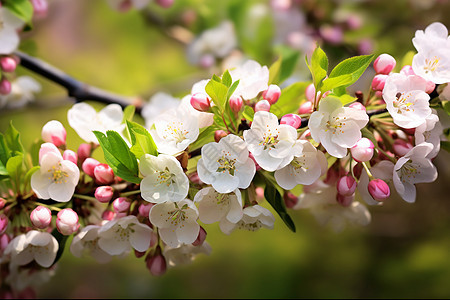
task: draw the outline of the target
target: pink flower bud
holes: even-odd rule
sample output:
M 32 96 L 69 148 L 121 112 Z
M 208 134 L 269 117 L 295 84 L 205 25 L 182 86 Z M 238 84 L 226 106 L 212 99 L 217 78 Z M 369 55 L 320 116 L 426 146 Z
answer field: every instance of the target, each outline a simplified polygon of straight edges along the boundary
M 283 196 L 284 201 L 287 208 L 292 208 L 296 206 L 298 202 L 298 197 L 292 193 L 288 191 L 286 191 Z
M 201 55 L 199 62 L 200 67 L 201 67 L 205 69 L 212 67 L 215 63 L 216 61 L 215 57 L 211 54 L 206 54 L 202 56 Z
M 6 204 L 6 202 L 7 202 L 4 198 L 0 197 L 0 210 L 4 208 Z
M 154 205 L 153 203 L 150 203 L 146 204 L 141 204 L 138 209 L 139 214 L 147 218 L 149 217 L 149 214 L 151 209 Z
M 123 13 L 128 11 L 129 10 L 133 7 L 133 2 L 130 0 L 123 0 L 119 5 L 118 10 Z
M 144 252 L 137 251 L 135 248 L 134 253 L 136 258 L 140 258 L 144 256 L 146 254 L 145 250 Z
M 412 66 L 408 65 L 405 65 L 400 71 L 401 74 L 406 75 L 415 75 L 415 71 L 414 73 Z
M 7 216 L 2 214 L 1 216 L 0 214 L 0 234 L 2 234 L 6 231 L 8 224 L 9 220 Z
M 166 261 L 160 250 L 158 252 L 157 250 L 153 256 L 147 256 L 148 258 L 146 261 L 146 265 L 152 275 L 157 276 L 159 276 L 164 275 L 167 269 Z
M 113 207 L 114 209 L 117 213 L 122 212 L 126 212 L 130 207 L 131 203 L 130 203 L 128 198 L 124 197 L 118 197 L 120 198 L 116 198 L 113 202 Z
M 301 117 L 295 114 L 285 114 L 281 119 L 280 124 L 284 124 L 289 125 L 295 128 L 295 129 L 299 128 L 301 124 Z
M 89 157 L 85 159 L 82 165 L 82 169 L 84 173 L 93 178 L 94 178 L 94 170 L 96 166 L 100 165 L 100 162 L 92 158 Z
M 356 30 L 360 28 L 361 28 L 362 24 L 363 23 L 361 18 L 360 17 L 360 16 L 352 14 L 353 15 L 349 15 L 346 21 L 347 26 L 352 30 Z
M 388 77 L 388 75 L 378 74 L 373 78 L 372 85 L 372 89 L 376 91 L 382 91 L 384 88 L 386 81 Z
M 78 216 L 76 212 L 69 208 L 67 208 L 62 210 L 57 214 L 56 225 L 57 229 L 61 234 L 66 235 L 70 235 L 76 232 L 78 229 L 80 225 L 78 222 L 79 220 Z
M 84 143 L 80 145 L 77 151 L 78 158 L 81 164 L 82 163 L 86 160 L 86 158 L 90 157 L 91 153 L 91 144 L 88 144 Z
M 0 254 L 2 254 L 10 242 L 11 241 L 11 237 L 7 234 L 2 234 L 0 237 Z
M 374 145 L 371 140 L 370 140 L 366 138 L 361 138 L 350 150 L 352 156 L 355 161 L 360 162 L 364 162 L 368 161 L 372 158 L 374 151 Z
M 102 219 L 108 221 L 110 221 L 114 219 L 116 215 L 116 213 L 110 210 L 105 210 L 102 214 Z
M 194 246 L 199 246 L 203 244 L 206 238 L 207 234 L 207 233 L 203 227 L 201 225 L 200 228 L 199 233 L 197 239 L 191 244 Z
M 195 173 L 191 173 L 188 177 L 191 182 L 195 184 L 203 184 L 203 183 L 200 179 L 197 172 L 193 172 Z
M 222 138 L 227 136 L 228 135 L 227 132 L 226 132 L 222 130 L 216 130 L 214 134 L 214 138 L 215 142 L 217 142 L 218 143 Z
M 265 111 L 269 112 L 270 110 L 270 105 L 269 101 L 265 100 L 259 100 L 255 105 L 255 112 L 261 111 Z
M 33 10 L 34 16 L 38 16 L 40 18 L 46 17 L 48 10 L 48 5 L 47 0 L 30 0 L 33 6 Z
M 64 127 L 59 121 L 53 120 L 48 122 L 43 126 L 41 133 L 42 137 L 42 138 L 45 142 L 49 142 L 54 144 L 54 145 L 58 147 L 66 144 L 66 131 Z
M 362 111 L 366 111 L 366 107 L 361 103 L 359 102 L 355 102 L 349 105 L 350 109 L 351 108 L 357 109 Z
M 326 177 L 323 182 L 326 184 L 331 185 L 333 185 L 338 180 L 339 176 L 339 171 L 338 169 L 334 167 L 331 167 L 327 170 Z
M 52 215 L 50 209 L 47 208 L 42 206 L 38 206 L 31 212 L 30 217 L 30 219 L 33 225 L 34 226 L 40 229 L 44 229 L 47 228 L 50 224 L 52 219 Z
M 350 206 L 354 199 L 354 195 L 345 196 L 340 194 L 337 194 L 336 197 L 337 202 L 341 205 L 345 207 L 346 207 Z
M 343 196 L 349 196 L 353 195 L 356 189 L 357 183 L 355 179 L 351 176 L 343 176 L 338 180 L 337 184 L 337 188 L 338 194 L 342 195 Z
M 232 111 L 236 113 L 240 111 L 243 105 L 243 101 L 241 97 L 233 96 L 232 96 L 229 101 L 229 104 Z
M 72 162 L 76 165 L 77 163 L 78 157 L 76 153 L 74 151 L 70 150 L 65 150 L 63 154 L 63 158 L 64 160 L 68 160 Z
M 112 169 L 109 165 L 105 164 L 98 164 L 94 169 L 94 174 L 96 181 L 100 183 L 101 184 L 109 184 L 113 182 L 114 180 L 114 173 Z
M 306 101 L 300 105 L 300 107 L 298 111 L 299 114 L 309 114 L 313 112 L 313 103 L 309 101 Z
M 271 105 L 275 104 L 278 100 L 281 94 L 281 90 L 279 86 L 277 85 L 272 84 L 270 85 L 269 85 L 268 89 L 264 91 L 262 95 L 263 99 L 268 100 Z
M 393 149 L 395 154 L 399 156 L 403 156 L 409 152 L 413 147 L 412 144 L 405 141 L 401 139 L 396 139 L 393 144 Z
M 256 195 L 256 199 L 261 200 L 263 200 L 265 198 L 264 195 L 264 188 L 260 187 L 256 187 L 255 189 Z
M 159 5 L 164 8 L 168 8 L 172 6 L 174 2 L 174 0 L 156 0 L 156 3 Z
M 103 203 L 108 203 L 112 198 L 114 193 L 114 189 L 110 186 L 100 186 L 96 188 L 95 193 L 95 198 L 99 201 Z
M 3 71 L 4 72 L 8 73 L 10 72 L 14 72 L 17 66 L 17 64 L 15 60 L 11 57 L 5 56 L 7 57 L 1 57 L 0 60 L 0 67 Z
M 383 201 L 389 197 L 390 195 L 390 191 L 389 187 L 387 183 L 380 179 L 375 179 L 371 181 L 370 181 L 368 185 L 368 190 L 373 199 L 377 201 Z
M 377 74 L 383 74 L 388 75 L 394 68 L 396 64 L 396 62 L 395 58 L 388 54 L 380 54 L 382 55 L 378 56 L 373 65 L 375 70 Z
M 343 32 L 341 28 L 337 26 L 323 25 L 322 25 L 319 30 L 321 35 L 324 40 L 332 44 L 338 44 L 342 42 L 343 40 Z
M 363 168 L 363 167 L 362 163 L 357 163 L 353 168 L 353 173 L 356 178 L 360 178 Z
M 361 39 L 358 46 L 359 53 L 362 55 L 367 55 L 373 52 L 374 45 L 371 39 Z
M 205 94 L 201 93 L 197 93 L 191 96 L 190 105 L 191 103 L 192 107 L 199 111 L 204 112 L 205 112 L 209 111 L 210 107 L 210 99 Z
M 10 94 L 11 90 L 11 82 L 4 78 L 0 80 L 0 94 L 2 95 L 6 95 Z
M 428 94 L 430 94 L 434 91 L 436 86 L 434 82 L 432 81 L 427 81 L 426 88 L 425 92 Z
M 311 85 L 308 85 L 305 91 L 306 98 L 309 102 L 313 102 L 314 101 L 315 93 L 316 93 L 315 88 L 313 83 L 309 84 Z

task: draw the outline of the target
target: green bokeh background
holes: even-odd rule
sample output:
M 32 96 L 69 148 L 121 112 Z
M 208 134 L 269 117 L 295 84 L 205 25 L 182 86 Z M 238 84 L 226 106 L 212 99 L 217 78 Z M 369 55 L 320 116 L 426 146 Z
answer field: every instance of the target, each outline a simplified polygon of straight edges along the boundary
M 398 198 L 392 198 L 382 207 L 370 207 L 372 222 L 369 226 L 361 228 L 348 228 L 340 234 L 319 226 L 308 211 L 292 211 L 298 233 L 291 233 L 277 216 L 274 230 L 261 230 L 257 232 L 236 231 L 229 236 L 222 234 L 216 224 L 205 226 L 213 251 L 210 256 L 200 255 L 193 264 L 169 269 L 164 277 L 153 277 L 146 268 L 144 261 L 131 255 L 123 260 L 115 259 L 111 264 L 101 265 L 89 258 L 81 259 L 73 257 L 67 249 L 57 268 L 56 276 L 37 290 L 39 297 L 62 298 L 282 298 L 357 298 L 361 297 L 430 298 L 450 298 L 450 184 L 449 154 L 442 151 L 435 161 L 440 176 L 435 183 L 418 185 L 417 203 L 409 204 Z M 123 14 L 111 10 L 103 0 L 66 0 L 62 1 L 50 1 L 50 14 L 46 19 L 38 20 L 33 31 L 25 34 L 22 49 L 60 68 L 81 81 L 124 95 L 142 95 L 144 100 L 157 91 L 163 91 L 183 97 L 194 83 L 211 75 L 207 71 L 197 69 L 186 62 L 184 46 L 166 36 L 144 20 L 139 12 L 133 11 Z M 367 25 L 358 32 L 346 35 L 346 39 L 350 41 L 366 38 L 373 39 L 376 53 L 387 52 L 399 58 L 413 48 L 411 40 L 416 29 L 422 29 L 435 20 L 448 25 L 449 1 L 429 1 L 434 3 L 428 10 L 407 0 L 401 1 L 337 1 L 360 13 Z M 36 102 L 23 109 L 11 111 L 0 110 L 0 131 L 4 131 L 11 120 L 19 131 L 26 146 L 40 136 L 40 128 L 49 120 L 58 119 L 65 125 L 68 132 L 68 148 L 75 149 L 82 141 L 68 125 L 66 115 L 73 102 L 66 97 L 65 91 L 42 78 L 36 77 L 44 87 Z M 166 11 L 152 5 L 153 12 L 169 19 L 178 11 L 189 8 L 197 11 L 201 17 L 197 25 L 191 28 L 195 33 L 205 26 L 214 26 L 225 14 L 226 2 L 236 5 L 237 1 L 212 1 L 176 0 L 175 6 Z M 325 45 L 328 54 L 335 57 L 349 56 L 341 49 Z M 328 1 L 306 1 L 317 4 L 317 9 L 332 9 Z M 19 74 L 32 74 L 25 70 L 19 69 Z

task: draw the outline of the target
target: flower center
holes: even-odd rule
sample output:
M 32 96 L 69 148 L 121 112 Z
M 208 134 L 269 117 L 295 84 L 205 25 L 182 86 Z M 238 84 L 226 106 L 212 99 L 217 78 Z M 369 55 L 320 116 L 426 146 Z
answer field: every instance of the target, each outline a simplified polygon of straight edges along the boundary
M 341 129 L 347 124 L 345 122 L 347 118 L 348 117 L 339 117 L 335 116 L 337 117 L 331 117 L 331 119 L 326 122 L 326 127 L 325 132 L 328 132 L 326 131 L 331 130 L 332 134 L 336 134 L 336 131 L 338 131 L 338 133 L 343 133 L 345 132 Z
M 432 58 L 434 59 L 430 59 L 426 58 L 425 60 L 425 64 L 424 68 L 426 74 L 427 73 L 435 71 L 439 66 L 439 62 L 441 58 L 436 56 Z
M 190 132 L 188 131 L 183 129 L 183 122 L 173 122 L 170 124 L 168 124 L 165 130 L 165 135 L 163 135 L 164 140 L 165 139 L 170 139 L 174 140 L 178 143 L 179 143 L 186 139 L 186 135 Z
M 276 131 L 273 135 L 270 129 L 268 129 L 268 131 L 263 134 L 263 141 L 260 142 L 259 145 L 263 145 L 264 146 L 264 150 L 275 148 L 279 141 L 278 138 L 279 134 L 278 129 L 274 130 Z M 269 126 L 268 124 L 267 127 Z
M 223 173 L 227 171 L 230 175 L 234 176 L 235 170 L 236 169 L 235 167 L 236 159 L 234 159 L 230 158 L 230 153 L 228 152 L 224 152 L 223 156 L 218 159 L 217 161 L 219 165 L 218 169 L 215 171 Z
M 258 220 L 252 223 L 245 223 L 245 222 L 241 220 L 238 224 L 238 228 L 240 229 L 244 229 L 250 231 L 255 231 L 261 228 L 262 226 L 261 222 Z
M 187 203 L 186 205 L 185 203 L 180 209 L 175 202 L 176 209 L 171 211 L 167 212 L 168 216 L 168 220 L 172 225 L 177 226 L 184 221 L 189 218 L 186 215 L 186 211 L 185 211 L 188 207 Z M 183 224 L 182 227 L 184 226 Z
M 66 177 L 69 177 L 69 175 L 65 172 L 61 170 L 61 163 L 57 163 L 59 164 L 56 166 L 52 166 L 52 168 L 47 171 L 50 173 L 49 179 L 53 181 L 53 183 L 59 184 L 62 183 L 67 183 L 67 181 Z
M 159 171 L 159 174 L 157 178 L 157 184 L 165 184 L 168 186 L 176 182 L 175 181 L 175 180 L 172 178 L 176 176 L 168 170 L 167 166 L 164 171 Z
M 130 224 L 127 228 L 124 228 L 120 226 L 117 226 L 116 233 L 116 238 L 121 241 L 129 241 L 130 231 L 133 232 L 135 231 L 131 228 L 134 224 Z
M 291 165 L 297 170 L 303 168 L 307 170 L 308 168 L 306 161 L 305 154 L 303 154 L 299 157 L 293 157 L 295 158 L 291 161 Z
M 218 205 L 228 205 L 229 203 L 229 199 L 228 194 L 218 194 L 216 198 L 217 202 L 215 203 Z
M 414 111 L 414 106 L 413 108 L 414 103 L 413 102 L 409 102 L 410 97 L 412 96 L 411 93 L 407 93 L 407 94 L 399 92 L 396 95 L 396 100 L 393 101 L 393 107 L 397 109 L 397 113 L 400 114 L 404 113 L 405 112 Z
M 402 181 L 403 182 L 410 182 L 415 178 L 417 174 L 420 174 L 420 166 L 412 162 L 412 160 L 410 160 L 404 164 L 397 172 L 398 175 Z

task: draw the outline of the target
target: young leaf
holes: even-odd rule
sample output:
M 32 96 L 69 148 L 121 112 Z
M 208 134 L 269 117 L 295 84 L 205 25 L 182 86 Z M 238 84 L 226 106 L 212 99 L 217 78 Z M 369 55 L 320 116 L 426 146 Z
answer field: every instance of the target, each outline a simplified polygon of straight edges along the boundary
M 319 47 L 317 47 L 314 51 L 311 58 L 311 64 L 309 65 L 307 59 L 306 62 L 311 73 L 316 91 L 317 91 L 321 90 L 322 82 L 323 79 L 327 76 L 328 66 L 328 59 L 324 51 Z
M 283 82 L 292 75 L 293 71 L 294 71 L 298 61 L 300 55 L 299 51 L 293 49 L 288 47 L 280 47 L 279 50 L 282 59 L 281 62 L 280 70 L 278 80 L 278 84 Z M 324 70 L 327 70 L 327 66 L 326 69 Z
M 235 81 L 228 89 L 227 96 L 227 101 L 228 101 L 236 89 L 240 81 L 241 80 L 239 80 Z
M 51 233 L 53 236 L 57 241 L 59 245 L 57 253 L 53 265 L 57 263 L 62 256 L 62 255 L 64 251 L 67 240 L 70 237 L 68 236 L 63 235 L 55 228 Z
M 5 140 L 7 146 L 11 152 L 11 156 L 14 156 L 24 152 L 22 144 L 20 140 L 20 136 L 19 132 L 15 129 L 11 122 L 7 130 L 6 131 L 4 136 Z
M 214 142 L 214 133 L 216 129 L 216 127 L 212 125 L 205 128 L 200 129 L 200 131 L 199 135 L 197 139 L 194 143 L 189 146 L 189 150 L 194 150 L 199 148 L 207 143 L 212 142 Z
M 287 212 L 285 206 L 284 201 L 277 189 L 267 180 L 266 181 L 266 186 L 264 191 L 264 195 L 266 199 L 272 207 L 278 214 L 284 222 L 289 229 L 294 232 L 296 232 L 296 228 L 294 223 L 293 221 Z
M 230 87 L 232 83 L 232 78 L 228 70 L 226 70 L 222 76 L 222 82 L 226 87 Z
M 150 154 L 154 156 L 158 156 L 157 148 L 152 137 L 148 131 L 144 127 L 137 123 L 131 122 L 127 120 L 126 122 L 128 130 L 130 134 L 132 144 L 131 151 L 135 156 L 138 160 L 142 155 L 146 154 Z
M 373 59 L 374 55 L 363 55 L 359 56 L 352 57 L 341 62 L 332 70 L 330 74 L 328 79 L 324 81 L 324 85 L 327 84 L 327 90 L 342 86 L 346 87 L 356 82 L 366 69 L 369 65 Z M 326 83 L 325 81 L 330 82 Z
M 441 141 L 440 143 L 440 147 L 448 152 L 450 152 L 450 142 L 448 141 Z
M 0 132 L 0 162 L 4 165 L 2 166 L 6 166 L 6 164 L 11 155 L 10 156 L 10 151 L 6 144 L 4 136 Z
M 28 0 L 4 0 L 2 5 L 6 8 L 17 17 L 22 20 L 26 23 L 30 25 L 32 20 L 33 14 L 33 7 L 30 1 Z
M 243 113 L 243 117 L 249 121 L 253 121 L 254 114 L 254 110 L 249 106 L 245 106 Z
M 131 105 L 129 105 L 125 107 L 123 114 L 123 122 L 130 121 L 132 121 L 135 113 L 135 106 Z
M 280 55 L 279 58 L 270 66 L 269 71 L 269 80 L 268 84 L 275 84 L 279 83 L 280 71 L 281 70 L 282 58 Z
M 223 84 L 222 83 L 212 79 L 208 83 L 205 88 L 205 90 L 212 100 L 219 108 L 222 112 L 224 111 L 225 107 L 225 103 L 227 100 L 227 96 L 228 88 Z
M 305 90 L 309 83 L 305 82 L 296 82 L 282 90 L 281 95 L 277 102 L 271 106 L 271 112 L 275 114 L 280 118 L 284 115 L 290 113 L 297 113 L 301 102 L 305 96 Z

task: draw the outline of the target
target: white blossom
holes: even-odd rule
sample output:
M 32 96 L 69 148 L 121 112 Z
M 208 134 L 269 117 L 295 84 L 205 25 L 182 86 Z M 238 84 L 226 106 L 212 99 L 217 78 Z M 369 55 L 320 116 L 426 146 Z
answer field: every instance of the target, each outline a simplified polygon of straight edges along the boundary
M 317 189 L 313 189 L 307 193 L 300 194 L 298 203 L 293 209 L 310 209 L 310 211 L 321 225 L 325 225 L 329 224 L 336 232 L 342 231 L 345 227 L 346 223 L 365 226 L 369 224 L 371 220 L 371 216 L 367 208 L 358 201 L 354 201 L 347 207 L 341 205 L 336 201 L 337 191 L 336 186 L 320 184 Z
M 75 104 L 68 112 L 67 116 L 69 124 L 84 141 L 99 144 L 97 139 L 93 132 L 94 131 L 99 131 L 105 134 L 107 130 L 117 131 L 120 135 L 125 127 L 122 123 L 123 117 L 123 111 L 119 104 L 110 104 L 105 107 L 98 113 L 93 107 L 84 102 Z
M 48 282 L 55 273 L 55 268 L 53 267 L 48 269 L 44 268 L 24 268 L 18 265 L 10 264 L 8 276 L 5 278 L 5 282 L 11 286 L 14 291 L 20 292 L 30 287 L 37 288 Z
M 212 142 L 207 144 L 202 147 L 202 156 L 197 165 L 197 170 L 200 180 L 207 184 L 211 184 L 219 193 L 228 193 L 233 191 L 237 188 L 245 189 L 249 186 L 255 174 L 256 170 L 255 164 L 249 156 L 246 143 L 238 136 L 231 134 L 221 139 L 218 143 Z
M 150 246 L 150 244 L 152 229 L 146 225 L 139 222 L 135 215 L 130 215 L 128 216 L 112 220 L 103 225 L 98 231 L 98 238 L 97 242 L 99 247 L 104 251 L 110 255 L 120 255 L 128 252 L 133 248 L 140 252 L 145 252 Z
M 102 263 L 106 263 L 111 260 L 112 256 L 105 251 L 100 247 L 98 242 L 100 238 L 98 232 L 101 226 L 92 225 L 88 225 L 81 230 L 73 239 L 70 248 L 71 253 L 75 256 L 81 258 L 85 253 L 91 255 L 97 262 Z
M 386 106 L 393 119 L 394 123 L 403 128 L 414 128 L 424 123 L 426 118 L 431 114 L 431 110 L 429 106 L 429 95 L 425 93 L 426 87 L 426 81 L 421 77 L 414 75 L 409 75 L 409 76 L 398 73 L 393 73 L 387 78 L 385 86 L 383 90 L 383 98 L 386 103 Z
M 212 250 L 211 246 L 205 241 L 202 245 L 198 246 L 194 246 L 191 244 L 183 244 L 175 248 L 168 246 L 164 247 L 163 254 L 169 266 L 172 267 L 179 265 L 188 264 L 192 262 L 199 254 L 204 254 L 209 255 Z
M 11 92 L 7 95 L 0 95 L 0 108 L 4 107 L 12 109 L 17 109 L 22 107 L 35 99 L 35 93 L 39 93 L 41 90 L 41 86 L 36 80 L 29 76 L 21 76 L 11 82 Z
M 229 222 L 234 224 L 241 220 L 243 216 L 242 200 L 241 193 L 238 188 L 231 193 L 223 194 L 219 193 L 212 187 L 202 188 L 195 196 L 194 201 L 199 203 L 198 209 L 200 221 L 206 224 L 210 224 L 216 222 L 221 222 L 226 219 Z
M 424 123 L 417 127 L 414 134 L 415 138 L 415 145 L 425 142 L 429 143 L 433 145 L 433 150 L 426 157 L 431 159 L 437 156 L 439 152 L 440 148 L 440 137 L 443 132 L 443 128 L 440 122 L 439 123 L 439 118 L 436 110 L 432 109 L 433 113 L 429 115 L 426 119 Z
M 368 122 L 368 116 L 365 111 L 349 107 L 343 107 L 341 102 L 339 99 L 332 97 L 326 97 L 320 101 L 319 110 L 313 113 L 312 114 L 308 123 L 312 138 L 317 142 L 320 142 L 330 155 L 339 158 L 344 157 L 347 153 L 347 149 L 353 147 L 361 137 L 361 130 Z
M 424 142 L 411 149 L 405 156 L 400 158 L 394 166 L 393 175 L 393 179 L 394 185 L 399 195 L 406 201 L 411 203 L 415 202 L 416 192 L 415 183 L 427 183 L 435 181 L 438 174 L 436 168 L 432 163 L 430 159 L 426 158 L 433 149 L 433 145 L 429 143 Z
M 52 265 L 56 257 L 59 246 L 57 240 L 49 233 L 32 230 L 27 233 L 19 235 L 12 240 L 8 245 L 5 251 L 5 255 L 10 255 L 11 259 L 11 264 L 22 266 L 27 264 L 34 260 L 42 267 L 47 268 Z
M 188 199 L 184 199 L 177 203 L 171 202 L 160 203 L 153 206 L 150 212 L 149 217 L 152 224 L 158 227 L 160 236 L 165 243 L 171 247 L 176 247 L 180 244 L 190 244 L 195 241 L 199 233 L 200 227 L 197 221 L 199 215 L 198 210 L 192 201 Z
M 265 208 L 259 205 L 247 206 L 249 207 L 244 208 L 243 213 L 242 219 L 235 223 L 228 221 L 230 220 L 225 219 L 219 224 L 221 229 L 224 234 L 229 234 L 237 228 L 250 231 L 255 231 L 263 227 L 269 229 L 273 229 L 274 227 L 275 218 L 271 212 Z
M 151 128 L 154 122 L 159 115 L 171 109 L 177 108 L 180 104 L 180 99 L 174 97 L 166 93 L 158 92 L 151 97 L 148 102 L 144 104 L 141 114 L 145 121 L 146 128 Z
M 384 181 L 389 185 L 392 186 L 392 179 L 394 164 L 390 161 L 386 160 L 382 160 L 372 167 L 371 166 L 370 171 L 374 178 L 380 179 Z M 368 173 L 363 170 L 360 177 L 357 188 L 361 197 L 367 204 L 372 205 L 381 205 L 381 202 L 374 200 L 370 194 L 368 190 L 369 180 Z
M 245 131 L 243 135 L 244 139 L 247 143 L 248 150 L 252 153 L 257 163 L 264 169 L 268 171 L 274 171 L 285 166 L 293 159 L 294 153 L 293 147 L 297 139 L 297 132 L 292 126 L 284 124 L 279 125 L 277 116 L 269 112 L 260 111 L 255 113 L 253 121 L 250 129 Z
M 0 7 L 0 55 L 10 54 L 16 50 L 19 44 L 20 40 L 18 34 L 16 30 L 23 26 L 23 22 L 13 15 L 9 10 L 4 7 Z
M 33 190 L 40 199 L 52 199 L 59 202 L 68 202 L 74 193 L 75 188 L 78 183 L 80 174 L 78 167 L 72 161 L 64 160 L 56 146 L 51 143 L 43 143 L 40 148 L 39 159 L 40 169 L 35 172 L 31 177 L 31 186 Z
M 327 160 L 323 152 L 317 150 L 309 141 L 303 140 L 298 141 L 300 147 L 295 147 L 294 157 L 292 161 L 285 167 L 275 171 L 274 176 L 278 184 L 284 189 L 288 190 L 292 189 L 299 184 L 309 185 L 313 183 L 321 176 L 327 172 Z
M 427 50 L 430 44 L 437 47 L 444 47 L 450 42 L 450 38 L 448 35 L 448 31 L 445 25 L 439 22 L 435 22 L 427 26 L 426 30 L 416 30 L 415 36 L 412 40 L 414 47 L 419 51 Z
M 248 60 L 242 65 L 230 71 L 233 82 L 239 80 L 239 84 L 233 94 L 233 96 L 241 97 L 246 100 L 255 98 L 261 91 L 267 90 L 268 86 L 269 76 L 269 71 L 267 66 L 262 66 L 257 62 L 252 60 Z
M 140 185 L 141 195 L 144 200 L 154 203 L 160 203 L 168 201 L 173 202 L 177 202 L 183 199 L 187 196 L 189 188 L 189 181 L 178 160 L 172 156 L 161 154 L 159 156 L 155 156 L 148 154 L 146 154 L 140 158 L 139 167 L 140 172 L 144 177 L 142 180 Z

